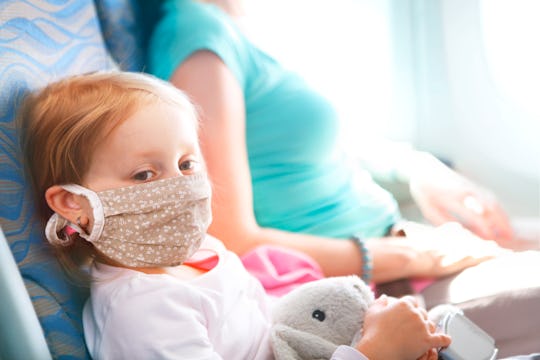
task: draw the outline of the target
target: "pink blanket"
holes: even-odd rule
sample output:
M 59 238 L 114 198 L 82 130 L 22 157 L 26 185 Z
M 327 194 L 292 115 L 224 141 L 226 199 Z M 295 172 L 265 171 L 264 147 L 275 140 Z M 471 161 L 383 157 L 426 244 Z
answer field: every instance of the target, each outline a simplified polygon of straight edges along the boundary
M 258 247 L 240 258 L 248 271 L 261 281 L 262 284 L 269 295 L 278 296 L 284 295 L 299 285 L 311 281 L 320 279 L 324 277 L 323 273 L 319 265 L 310 257 L 303 253 L 282 247 L 264 245 Z

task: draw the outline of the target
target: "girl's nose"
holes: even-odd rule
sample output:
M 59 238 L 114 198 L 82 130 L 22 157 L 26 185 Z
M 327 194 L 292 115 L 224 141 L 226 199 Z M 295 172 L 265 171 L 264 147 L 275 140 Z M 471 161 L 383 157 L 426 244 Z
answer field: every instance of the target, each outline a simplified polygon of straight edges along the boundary
M 175 177 L 184 176 L 184 175 L 177 165 L 175 166 L 171 166 L 165 173 L 164 178 L 170 178 Z

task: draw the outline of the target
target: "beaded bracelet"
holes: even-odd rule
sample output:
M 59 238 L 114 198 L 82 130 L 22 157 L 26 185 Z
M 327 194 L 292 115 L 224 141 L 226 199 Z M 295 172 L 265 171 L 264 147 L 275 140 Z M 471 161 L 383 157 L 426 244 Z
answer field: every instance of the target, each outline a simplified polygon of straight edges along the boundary
M 357 246 L 361 256 L 362 263 L 362 267 L 361 278 L 364 282 L 368 284 L 371 280 L 372 272 L 372 260 L 365 245 L 365 243 L 363 239 L 357 236 L 352 236 L 351 239 Z

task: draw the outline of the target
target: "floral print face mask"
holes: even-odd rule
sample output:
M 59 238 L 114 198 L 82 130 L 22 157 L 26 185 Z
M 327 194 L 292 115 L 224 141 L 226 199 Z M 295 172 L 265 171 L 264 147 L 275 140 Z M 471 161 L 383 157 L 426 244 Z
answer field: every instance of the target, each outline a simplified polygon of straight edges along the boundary
M 201 173 L 193 175 L 176 177 L 120 188 L 96 192 L 75 184 L 61 186 L 68 192 L 86 197 L 92 207 L 94 222 L 91 232 L 87 233 L 79 226 L 68 221 L 56 213 L 51 216 L 46 227 L 46 237 L 51 244 L 69 246 L 72 241 L 65 233 L 64 228 L 68 226 L 75 230 L 80 236 L 93 244 L 102 254 L 124 266 L 133 267 L 162 267 L 179 265 L 192 256 L 199 247 L 211 222 L 211 188 L 206 173 Z

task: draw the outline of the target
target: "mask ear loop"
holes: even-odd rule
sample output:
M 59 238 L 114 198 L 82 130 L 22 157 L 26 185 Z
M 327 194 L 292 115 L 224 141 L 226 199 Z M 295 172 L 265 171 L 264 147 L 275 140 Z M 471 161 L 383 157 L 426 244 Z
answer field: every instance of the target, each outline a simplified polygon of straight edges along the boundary
M 89 235 L 86 230 L 82 228 L 80 221 L 80 217 L 77 218 L 77 224 L 72 223 L 67 220 L 56 213 L 53 214 L 47 223 L 45 231 L 48 241 L 54 245 L 68 246 L 72 244 L 74 240 L 69 236 L 62 238 L 57 235 L 62 232 L 67 225 L 80 235 L 79 236 L 90 242 L 94 242 L 98 240 L 102 233 L 104 225 L 104 212 L 102 204 L 97 194 L 91 190 L 76 184 L 68 184 L 66 185 L 61 185 L 62 188 L 73 194 L 83 196 L 88 200 L 93 211 L 93 215 L 94 221 L 91 232 Z
M 49 219 L 46 225 L 45 234 L 48 241 L 53 245 L 68 246 L 73 243 L 73 239 L 69 235 L 64 232 L 64 228 L 69 225 L 68 221 L 56 213 L 54 213 Z M 57 236 L 59 233 L 63 233 L 64 237 Z

